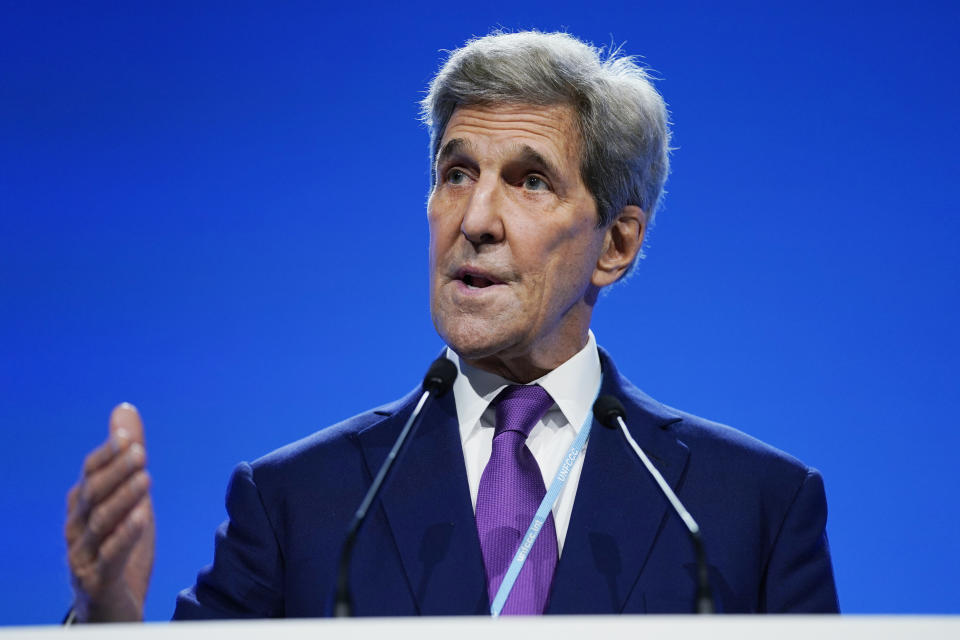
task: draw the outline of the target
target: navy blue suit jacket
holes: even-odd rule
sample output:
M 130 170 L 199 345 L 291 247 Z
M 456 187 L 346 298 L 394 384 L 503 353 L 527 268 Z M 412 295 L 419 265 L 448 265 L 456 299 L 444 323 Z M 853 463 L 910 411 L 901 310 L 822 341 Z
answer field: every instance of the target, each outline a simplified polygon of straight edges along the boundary
M 603 393 L 615 394 L 625 404 L 629 429 L 701 525 L 715 598 L 723 612 L 836 612 L 838 605 L 825 530 L 826 504 L 821 476 L 795 459 L 736 430 L 668 408 L 644 394 L 618 373 L 609 356 L 601 350 Z M 419 389 L 400 400 L 323 430 L 252 463 L 236 467 L 225 499 L 229 518 L 217 531 L 214 563 L 200 572 L 195 585 L 178 596 L 175 619 L 296 616 L 322 616 L 334 584 L 336 564 L 346 526 L 419 396 Z M 421 615 L 488 614 L 489 605 L 480 548 L 469 492 L 452 392 L 430 406 L 360 534 L 354 552 L 351 581 L 356 615 Z M 547 613 L 691 613 L 695 588 L 695 556 L 686 532 L 620 433 L 594 424 L 563 550 L 556 570 Z

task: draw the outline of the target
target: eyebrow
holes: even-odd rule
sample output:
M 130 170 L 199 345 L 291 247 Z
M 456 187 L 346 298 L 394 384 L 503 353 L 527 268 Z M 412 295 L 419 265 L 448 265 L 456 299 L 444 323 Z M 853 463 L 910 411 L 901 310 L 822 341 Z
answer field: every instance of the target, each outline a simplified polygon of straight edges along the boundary
M 441 148 L 437 154 L 434 166 L 434 171 L 443 163 L 447 161 L 452 157 L 469 155 L 473 149 L 473 145 L 469 142 L 460 138 L 453 138 L 445 143 Z
M 515 159 L 520 162 L 524 162 L 537 166 L 544 172 L 556 179 L 560 178 L 561 174 L 555 166 L 545 157 L 540 153 L 528 145 L 522 144 L 515 153 Z
M 552 162 L 551 162 L 542 154 L 525 143 L 515 147 L 512 151 L 512 162 L 528 163 L 537 167 L 554 178 L 559 178 L 561 174 Z M 435 168 L 454 157 L 471 155 L 474 149 L 470 141 L 460 138 L 453 138 L 445 143 L 437 154 Z

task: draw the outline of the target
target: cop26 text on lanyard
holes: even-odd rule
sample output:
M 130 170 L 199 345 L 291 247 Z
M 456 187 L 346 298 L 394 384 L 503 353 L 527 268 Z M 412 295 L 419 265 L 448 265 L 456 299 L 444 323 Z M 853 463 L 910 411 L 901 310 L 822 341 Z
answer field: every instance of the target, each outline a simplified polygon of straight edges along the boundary
M 493 617 L 499 617 L 515 582 L 543 526 L 568 479 L 570 473 L 588 439 L 593 420 L 592 409 L 588 414 L 575 440 L 571 445 L 563 459 L 549 488 L 544 497 L 516 552 L 492 603 L 490 611 Z M 595 402 L 600 390 L 599 384 L 592 402 Z

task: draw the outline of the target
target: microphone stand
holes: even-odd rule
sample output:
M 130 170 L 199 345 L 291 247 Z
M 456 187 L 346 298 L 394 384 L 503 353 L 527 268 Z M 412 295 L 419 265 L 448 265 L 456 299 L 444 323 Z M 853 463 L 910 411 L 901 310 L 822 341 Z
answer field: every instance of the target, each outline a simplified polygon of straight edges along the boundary
M 441 397 L 449 390 L 458 373 L 456 366 L 442 356 L 432 363 L 423 381 L 423 392 L 416 406 L 410 415 L 355 513 L 348 527 L 339 557 L 336 586 L 332 611 L 333 617 L 353 617 L 353 605 L 349 585 L 349 572 L 352 555 L 358 533 L 367 516 L 369 510 L 384 485 L 402 447 L 419 420 L 427 400 L 432 397 Z
M 709 576 L 704 547 L 699 526 L 681 502 L 664 478 L 629 432 L 624 421 L 625 411 L 621 402 L 614 396 L 606 395 L 598 398 L 594 405 L 594 416 L 606 427 L 614 429 L 618 426 L 629 444 L 639 458 L 687 529 L 695 551 L 697 563 L 697 586 L 695 612 L 699 614 L 715 614 L 715 607 L 709 583 Z

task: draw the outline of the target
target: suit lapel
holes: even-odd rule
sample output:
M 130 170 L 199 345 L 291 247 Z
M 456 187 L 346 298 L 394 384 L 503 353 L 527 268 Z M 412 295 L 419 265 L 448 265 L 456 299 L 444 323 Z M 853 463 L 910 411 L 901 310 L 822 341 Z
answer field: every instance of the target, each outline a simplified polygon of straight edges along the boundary
M 618 429 L 610 430 L 594 421 L 561 558 L 555 575 L 548 612 L 581 613 L 621 612 L 641 572 L 667 513 L 668 504 Z M 688 449 L 672 435 L 668 426 L 681 418 L 645 395 L 620 376 L 606 352 L 600 350 L 604 376 L 601 394 L 613 394 L 625 404 L 627 427 L 673 488 L 677 489 L 687 463 Z
M 404 448 L 381 495 L 380 502 L 400 555 L 412 594 L 422 616 L 464 613 L 485 613 L 489 607 L 482 559 L 465 469 L 453 394 L 449 392 L 426 408 L 422 422 Z M 419 397 L 419 390 L 405 401 L 400 409 L 389 418 L 359 434 L 365 462 L 373 475 L 382 463 Z

